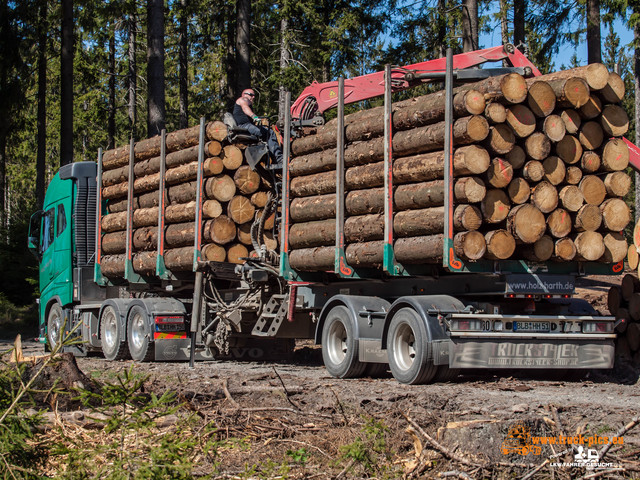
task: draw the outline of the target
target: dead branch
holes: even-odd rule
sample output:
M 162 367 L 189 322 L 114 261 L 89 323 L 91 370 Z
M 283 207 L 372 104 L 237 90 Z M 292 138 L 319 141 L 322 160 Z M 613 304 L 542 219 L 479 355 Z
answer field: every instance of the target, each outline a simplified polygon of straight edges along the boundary
M 440 474 L 438 476 L 442 478 L 455 477 L 465 480 L 472 480 L 472 477 L 466 473 L 458 470 L 455 470 L 451 471 L 438 473 Z
M 524 476 L 521 480 L 528 480 L 528 479 L 533 477 L 534 475 L 548 464 L 550 463 L 550 459 L 546 459 L 544 462 L 537 467 L 532 470 Z
M 224 378 L 222 382 L 222 386 L 224 394 L 227 400 L 236 408 L 240 408 L 240 406 L 233 398 L 231 394 L 228 389 L 228 379 Z
M 616 432 L 615 436 L 620 437 L 635 427 L 640 423 L 640 416 L 635 416 L 629 423 L 622 428 Z M 600 454 L 600 462 L 605 457 L 608 451 L 609 451 L 613 444 L 609 442 L 605 447 Z
M 288 402 L 295 408 L 301 411 L 300 407 L 293 402 L 290 397 L 290 394 L 283 380 L 277 371 L 275 367 L 276 366 L 272 366 L 273 370 L 275 374 L 279 380 L 284 390 L 285 396 Z

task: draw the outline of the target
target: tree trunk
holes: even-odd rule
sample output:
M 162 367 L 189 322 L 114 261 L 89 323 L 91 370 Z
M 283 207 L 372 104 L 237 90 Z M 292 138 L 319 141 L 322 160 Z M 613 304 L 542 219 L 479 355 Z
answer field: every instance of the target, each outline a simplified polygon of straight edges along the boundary
M 129 15 L 128 22 L 128 72 L 127 76 L 128 86 L 128 111 L 130 138 L 136 139 L 137 135 L 136 127 L 137 121 L 137 73 L 136 52 L 137 22 L 136 13 Z
M 284 11 L 285 2 L 281 1 L 280 4 L 280 13 L 281 17 L 280 22 L 280 74 L 283 75 L 289 64 L 290 59 L 289 40 L 289 25 L 288 12 Z M 279 86 L 278 109 L 278 122 L 284 122 L 285 110 L 286 89 L 285 85 L 281 83 Z
M 47 111 L 46 107 L 47 89 L 47 41 L 48 37 L 47 6 L 47 2 L 41 2 L 39 14 L 38 33 L 38 90 L 37 95 L 38 99 L 37 122 L 37 146 L 36 169 L 36 183 L 35 187 L 36 201 L 36 208 L 39 209 L 43 208 L 45 192 L 46 156 L 47 124 Z
M 148 38 L 147 47 L 147 87 L 148 91 L 147 100 L 148 117 L 147 120 L 147 138 L 152 137 L 160 134 L 165 127 L 165 96 L 164 73 L 164 0 L 147 0 L 147 34 Z
M 463 3 L 462 19 L 463 39 L 463 52 L 470 52 L 478 49 L 478 5 L 477 0 L 464 0 Z
M 188 28 L 189 18 L 187 10 L 187 0 L 180 0 L 179 29 L 179 108 L 179 128 L 184 129 L 188 127 L 188 47 L 189 43 L 188 38 Z
M 600 0 L 586 0 L 587 38 L 587 59 L 589 64 L 599 63 L 602 61 L 601 50 L 600 17 Z
M 73 94 L 74 78 L 73 73 L 74 51 L 74 37 L 73 0 L 62 0 L 61 5 L 62 20 L 61 23 L 61 46 L 60 69 L 60 116 L 61 120 L 60 137 L 60 165 L 62 166 L 73 162 L 73 143 L 74 139 L 73 122 L 73 106 L 74 98 Z
M 513 13 L 514 17 L 513 22 L 513 43 L 516 47 L 520 47 L 526 45 L 525 34 L 525 28 L 526 6 L 525 0 L 514 0 L 513 5 Z
M 251 12 L 251 0 L 238 0 L 236 3 L 237 14 L 236 21 L 236 59 L 237 81 L 235 94 L 238 98 L 242 91 L 251 86 L 250 53 L 250 46 L 251 38 L 250 34 Z
M 108 67 L 108 74 L 109 78 L 108 83 L 108 104 L 107 108 L 108 112 L 107 127 L 107 149 L 111 149 L 115 147 L 116 124 L 116 67 L 115 54 L 116 56 L 115 40 L 116 30 L 115 25 L 111 25 L 109 40 Z

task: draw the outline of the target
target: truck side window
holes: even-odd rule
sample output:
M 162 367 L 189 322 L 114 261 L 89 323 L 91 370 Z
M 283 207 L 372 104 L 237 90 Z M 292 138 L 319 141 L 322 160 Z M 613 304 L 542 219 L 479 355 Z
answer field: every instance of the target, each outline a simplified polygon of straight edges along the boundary
M 58 204 L 57 228 L 56 237 L 58 236 L 65 230 L 66 226 L 66 219 L 64 207 L 62 204 Z
M 42 252 L 45 252 L 53 242 L 54 238 L 55 230 L 55 209 L 51 208 L 45 212 L 43 217 L 42 242 Z

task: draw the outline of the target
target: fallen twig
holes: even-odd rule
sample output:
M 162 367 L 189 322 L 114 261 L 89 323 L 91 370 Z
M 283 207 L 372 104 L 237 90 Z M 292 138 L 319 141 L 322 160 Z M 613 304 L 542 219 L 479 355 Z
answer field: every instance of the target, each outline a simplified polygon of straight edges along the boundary
M 291 400 L 289 392 L 283 380 L 277 371 L 275 367 L 276 366 L 272 366 L 273 370 L 278 379 L 279 379 L 282 386 L 284 390 L 285 396 L 287 400 L 291 405 L 299 410 L 301 408 L 297 405 Z
M 231 394 L 228 389 L 228 379 L 224 378 L 222 382 L 222 386 L 224 394 L 227 400 L 236 408 L 240 408 L 240 406 L 233 398 Z
M 284 411 L 306 416 L 310 416 L 331 419 L 333 419 L 333 416 L 324 414 L 306 412 L 299 410 L 287 407 L 254 407 L 252 408 L 241 408 L 240 411 L 247 412 L 273 411 Z
M 465 480 L 473 480 L 471 476 L 464 472 L 457 470 L 452 470 L 454 471 L 442 472 L 437 476 L 444 478 L 451 477 L 456 477 Z
M 578 480 L 587 480 L 597 478 L 606 475 L 618 472 L 625 472 L 625 468 L 610 468 L 612 469 L 603 470 L 589 474 L 579 478 Z
M 640 423 L 640 416 L 635 416 L 629 423 L 616 432 L 615 436 L 620 437 L 632 429 Z M 614 443 L 608 443 L 605 447 L 600 453 L 600 461 L 602 461 L 605 456 L 610 449 Z
M 546 459 L 545 461 L 535 468 L 525 475 L 521 480 L 527 480 L 530 478 L 543 468 L 548 464 L 550 463 L 550 459 Z

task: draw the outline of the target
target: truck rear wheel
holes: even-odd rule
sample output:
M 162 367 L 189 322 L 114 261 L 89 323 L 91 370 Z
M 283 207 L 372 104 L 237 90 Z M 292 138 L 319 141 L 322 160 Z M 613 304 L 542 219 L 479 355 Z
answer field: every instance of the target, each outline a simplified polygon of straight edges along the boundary
M 155 350 L 153 342 L 151 342 L 151 333 L 149 316 L 142 306 L 134 305 L 129 312 L 127 323 L 127 336 L 129 351 L 133 360 L 140 362 L 147 362 L 153 360 L 155 356 Z
M 330 310 L 324 323 L 322 333 L 322 354 L 324 363 L 327 370 L 332 376 L 339 378 L 353 378 L 361 376 L 364 372 L 366 365 L 358 360 L 358 344 L 355 335 L 354 327 L 350 317 L 349 310 L 343 306 L 336 306 Z
M 127 358 L 129 353 L 125 339 L 125 334 L 124 329 L 120 321 L 119 315 L 113 306 L 107 306 L 102 311 L 100 324 L 101 328 L 101 345 L 104 357 L 108 360 L 117 360 Z
M 51 307 L 47 319 L 47 337 L 50 350 L 55 351 L 61 340 L 61 336 L 64 325 L 64 321 L 62 309 L 58 303 L 54 303 Z
M 402 308 L 396 312 L 391 321 L 389 328 L 387 344 L 389 367 L 395 379 L 404 384 L 422 384 L 431 381 L 436 374 L 437 368 L 429 357 L 429 343 L 426 327 L 416 311 L 410 308 Z

